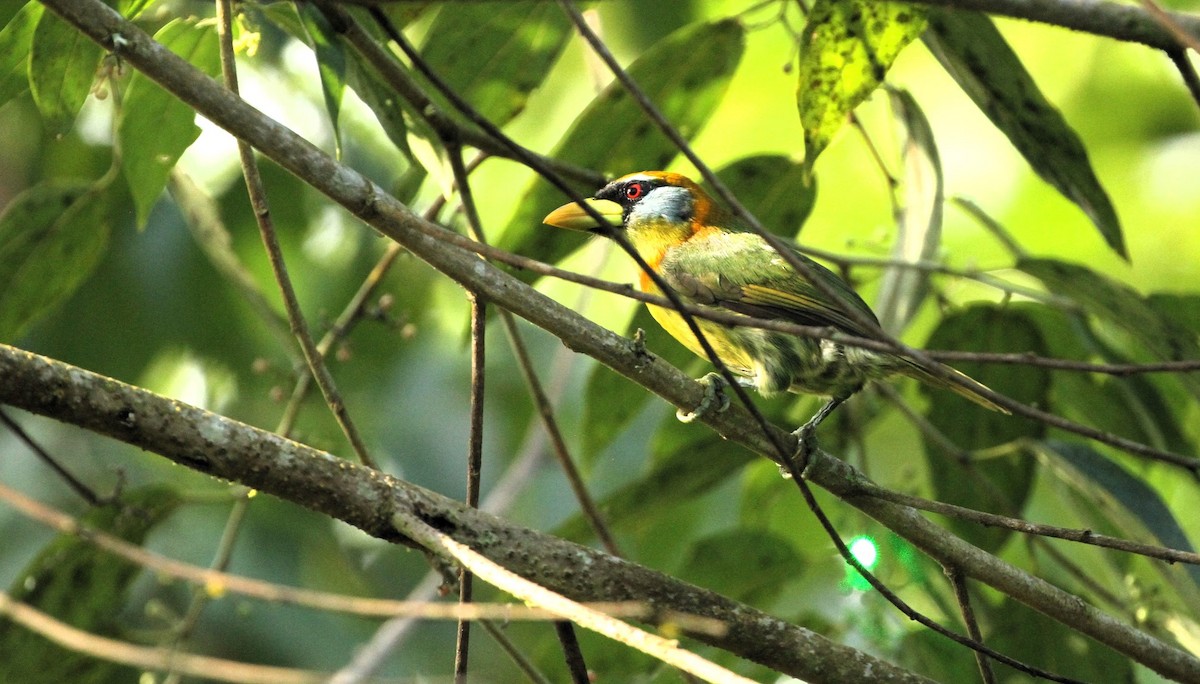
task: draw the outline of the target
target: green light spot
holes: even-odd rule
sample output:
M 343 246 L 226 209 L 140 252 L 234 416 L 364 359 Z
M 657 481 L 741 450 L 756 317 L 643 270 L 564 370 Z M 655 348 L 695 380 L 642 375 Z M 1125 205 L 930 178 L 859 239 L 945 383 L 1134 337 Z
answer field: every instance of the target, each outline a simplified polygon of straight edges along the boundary
M 873 569 L 878 559 L 878 551 L 877 546 L 874 540 L 867 536 L 860 536 L 852 539 L 848 545 L 849 551 L 860 564 L 869 570 Z

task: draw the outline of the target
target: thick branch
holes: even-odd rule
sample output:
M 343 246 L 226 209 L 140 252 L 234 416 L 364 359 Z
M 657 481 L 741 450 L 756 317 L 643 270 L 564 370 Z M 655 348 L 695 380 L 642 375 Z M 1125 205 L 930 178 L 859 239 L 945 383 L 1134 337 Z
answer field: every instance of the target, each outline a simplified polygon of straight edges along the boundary
M 515 525 L 435 493 L 271 433 L 129 385 L 25 351 L 0 344 L 0 401 L 88 429 L 154 452 L 200 472 L 241 483 L 339 519 L 383 539 L 399 541 L 391 520 L 398 514 L 415 517 L 514 572 L 577 601 L 644 601 L 657 610 L 690 614 L 717 620 L 729 626 L 724 636 L 696 632 L 695 638 L 800 679 L 824 682 L 922 682 L 926 680 L 910 672 L 711 592 L 605 553 Z
M 1098 0 L 914 0 L 915 2 L 946 7 L 950 9 L 973 10 L 990 14 L 1039 22 L 1123 41 L 1138 43 L 1169 52 L 1178 52 L 1181 47 L 1180 42 L 1149 13 L 1141 7 Z M 1170 18 L 1183 30 L 1194 36 L 1200 36 L 1200 17 L 1179 13 L 1169 13 Z

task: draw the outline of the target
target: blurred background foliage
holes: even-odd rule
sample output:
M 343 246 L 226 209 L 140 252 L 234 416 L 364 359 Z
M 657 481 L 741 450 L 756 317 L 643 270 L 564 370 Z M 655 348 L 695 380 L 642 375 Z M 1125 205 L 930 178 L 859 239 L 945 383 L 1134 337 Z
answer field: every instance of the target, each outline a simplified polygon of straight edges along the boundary
M 1026 352 L 1099 362 L 1194 358 L 1200 326 L 1200 187 L 1198 110 L 1169 60 L 1147 48 L 1031 23 L 999 19 L 995 23 L 1045 97 L 1077 132 L 1116 211 L 1129 258 L 1123 260 L 1082 210 L 1042 180 L 919 41 L 900 51 L 886 82 L 909 93 L 929 123 L 946 198 L 967 198 L 1000 225 L 1024 251 L 1017 256 L 960 205 L 949 201 L 931 259 L 954 269 L 982 272 L 1054 298 L 1009 295 L 966 278 L 933 275 L 902 337 L 928 348 Z M 673 409 L 530 326 L 521 325 L 570 445 L 627 556 L 949 682 L 976 677 L 972 655 L 910 623 L 853 576 L 775 466 L 673 418 Z M 907 137 L 890 97 L 879 90 L 855 111 L 862 128 L 842 127 L 814 165 L 815 185 L 805 185 L 804 134 L 797 112 L 798 43 L 803 21 L 793 2 L 608 0 L 590 13 L 605 41 L 740 198 L 774 231 L 836 254 L 887 257 L 897 237 L 887 170 L 904 182 L 901 150 Z M 78 238 L 97 244 L 65 291 L 1 340 L 268 428 L 276 426 L 295 379 L 297 356 L 202 250 L 174 193 L 137 198 L 141 181 L 116 180 Z M 980 414 L 960 400 L 897 384 L 901 396 L 974 459 L 968 465 L 927 437 L 879 393 L 865 393 L 827 425 L 823 444 L 890 488 L 982 509 L 1188 548 L 1200 535 L 1196 481 L 1179 468 L 1140 459 L 1019 419 Z M 523 145 L 611 176 L 655 165 L 696 175 L 632 105 L 602 91 L 610 80 L 552 2 L 399 3 L 387 10 L 451 83 Z M 334 351 L 333 373 L 374 455 L 389 472 L 453 497 L 463 497 L 469 397 L 468 301 L 456 284 L 402 253 L 368 315 Z M 288 3 L 243 3 L 238 20 L 243 97 L 424 211 L 445 187 L 444 157 L 414 117 L 383 101 L 361 64 L 349 64 L 335 119 L 316 64 L 336 61 L 337 47 L 314 53 L 305 38 L 321 35 L 313 13 Z M 269 497 L 257 497 L 234 549 L 231 571 L 283 583 L 372 596 L 404 597 L 429 570 L 422 557 Z M 1198 654 L 1200 598 L 1195 570 L 1096 549 L 1035 540 L 955 522 L 951 531 Z M 1195 376 L 1145 375 L 1126 379 L 995 365 L 955 364 L 996 389 L 1069 418 L 1165 449 L 1194 456 L 1200 433 Z M 90 78 L 80 115 L 56 126 L 18 77 L 0 83 L 0 206 L 45 183 L 101 180 L 111 165 L 118 93 L 130 107 L 135 76 L 106 60 L 112 82 Z M 145 536 L 147 547 L 202 566 L 210 563 L 229 512 L 229 485 L 76 429 L 18 415 L 35 439 L 99 492 L 168 484 L 179 498 Z M 594 544 L 545 442 L 510 350 L 493 324 L 488 349 L 484 495 L 502 485 L 509 520 Z M 323 332 L 340 312 L 388 245 L 292 176 L 264 161 L 266 189 L 297 292 L 314 331 Z M 187 648 L 226 657 L 328 670 L 343 665 L 379 622 L 226 598 L 208 606 Z M 574 270 L 628 283 L 633 266 L 610 248 L 538 225 L 562 196 L 518 163 L 492 157 L 471 175 L 488 240 Z M 977 610 L 990 645 L 1027 661 L 1084 680 L 1156 681 L 1148 671 L 989 590 L 979 589 Z M 238 258 L 273 305 L 278 302 L 228 134 L 199 119 L 200 132 L 176 166 L 213 199 Z M 879 577 L 919 609 L 950 625 L 959 619 L 940 567 L 859 513 L 820 493 L 842 535 L 873 541 Z M 75 598 L 122 595 L 120 636 L 160 643 L 186 608 L 191 591 L 181 584 L 118 573 L 76 586 Z M 649 348 L 697 375 L 707 369 L 665 336 L 633 301 L 549 279 L 537 287 L 614 330 L 645 329 Z M 8 432 L 0 432 L 0 481 L 82 516 L 88 508 Z M 441 675 L 451 671 L 453 625 L 421 622 L 388 661 L 383 676 Z M 0 505 L 0 583 L 18 583 L 54 534 Z M 675 681 L 676 675 L 621 647 L 584 633 L 584 654 L 604 681 Z M 341 455 L 350 451 L 317 394 L 304 404 L 294 437 Z M 151 32 L 212 10 L 206 2 L 118 3 Z M 556 681 L 564 673 L 551 628 L 516 623 L 506 630 Z M 477 638 L 471 662 L 484 681 L 515 681 L 519 674 L 488 638 Z M 781 424 L 799 424 L 817 405 L 814 399 L 788 397 L 759 402 Z M 868 301 L 875 301 L 884 269 L 855 265 L 848 273 Z M 138 120 L 122 141 L 166 135 L 151 118 Z M 703 647 L 700 652 L 762 680 L 770 673 Z M 2 0 L 0 22 L 12 27 L 25 2 Z M 202 20 L 174 26 L 184 37 L 213 32 Z M 462 230 L 460 214 L 446 211 L 440 219 Z M 94 681 L 129 681 L 117 670 Z

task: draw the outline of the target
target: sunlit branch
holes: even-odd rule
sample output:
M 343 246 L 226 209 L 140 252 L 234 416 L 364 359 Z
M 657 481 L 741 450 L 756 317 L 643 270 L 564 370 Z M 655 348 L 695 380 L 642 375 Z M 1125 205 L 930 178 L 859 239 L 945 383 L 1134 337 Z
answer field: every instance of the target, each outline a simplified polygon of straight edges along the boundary
M 106 661 L 119 663 L 142 669 L 161 671 L 169 669 L 213 681 L 234 682 L 238 684 L 318 684 L 327 680 L 327 674 L 306 670 L 251 664 L 181 652 L 162 647 L 146 647 L 95 635 L 60 621 L 26 604 L 15 601 L 6 593 L 0 592 L 0 614 L 68 650 Z
M 713 682 L 743 684 L 752 684 L 751 681 L 679 647 L 678 642 L 653 635 L 586 607 L 538 584 L 523 578 L 432 527 L 418 516 L 402 511 L 395 514 L 393 522 L 397 529 L 407 537 L 416 541 L 428 550 L 450 560 L 461 564 L 482 579 L 516 597 L 552 611 L 575 623 L 648 654 L 670 665 Z

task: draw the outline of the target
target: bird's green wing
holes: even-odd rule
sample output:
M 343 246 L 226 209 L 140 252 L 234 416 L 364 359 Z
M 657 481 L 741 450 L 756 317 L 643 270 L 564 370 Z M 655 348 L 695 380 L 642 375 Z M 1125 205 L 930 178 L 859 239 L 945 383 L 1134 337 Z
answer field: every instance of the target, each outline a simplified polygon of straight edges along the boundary
M 714 233 L 696 238 L 667 251 L 660 264 L 661 273 L 669 285 L 682 295 L 698 303 L 715 306 L 754 317 L 786 320 L 805 325 L 834 327 L 853 335 L 868 336 L 863 327 L 847 309 L 854 310 L 872 321 L 877 320 L 868 305 L 838 276 L 816 262 L 796 252 L 797 256 L 811 267 L 812 274 L 841 296 L 843 303 L 834 302 L 803 275 L 799 273 L 757 234 L 740 233 Z

